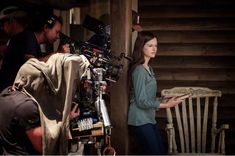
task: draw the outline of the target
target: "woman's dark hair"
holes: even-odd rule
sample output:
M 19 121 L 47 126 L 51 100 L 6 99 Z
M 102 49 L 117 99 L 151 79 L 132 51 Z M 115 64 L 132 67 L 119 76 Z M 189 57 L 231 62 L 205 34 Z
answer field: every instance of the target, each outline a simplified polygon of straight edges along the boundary
M 132 73 L 136 67 L 137 66 L 141 64 L 144 64 L 145 59 L 144 58 L 143 48 L 146 42 L 150 41 L 151 40 L 155 37 L 153 33 L 148 31 L 143 31 L 139 32 L 136 40 L 134 45 L 134 49 L 132 55 L 132 62 L 130 64 L 128 71 L 128 84 L 129 90 L 132 85 Z

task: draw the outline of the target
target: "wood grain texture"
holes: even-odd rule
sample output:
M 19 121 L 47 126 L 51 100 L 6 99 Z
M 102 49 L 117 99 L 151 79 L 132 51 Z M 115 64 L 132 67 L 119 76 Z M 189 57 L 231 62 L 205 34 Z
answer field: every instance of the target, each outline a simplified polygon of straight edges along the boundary
M 158 97 L 162 89 L 177 87 L 187 87 L 191 86 L 200 87 L 206 87 L 217 90 L 221 90 L 223 96 L 220 100 L 221 104 L 219 107 L 218 122 L 229 123 L 231 128 L 230 131 L 235 131 L 234 117 L 235 109 L 233 100 L 235 95 L 235 21 L 235 1 L 231 0 L 181 0 L 177 1 L 173 0 L 139 0 L 140 23 L 143 27 L 144 30 L 152 31 L 158 37 L 158 50 L 156 58 L 154 58 L 150 64 L 153 68 L 156 74 L 157 84 L 158 89 L 157 93 Z M 227 154 L 235 154 L 235 149 L 230 147 L 235 146 L 235 137 L 231 137 L 229 132 L 230 139 L 226 140 Z M 157 120 L 162 131 L 166 128 L 164 123 L 166 115 L 161 109 L 157 114 Z M 167 138 L 165 137 L 165 142 L 167 145 Z

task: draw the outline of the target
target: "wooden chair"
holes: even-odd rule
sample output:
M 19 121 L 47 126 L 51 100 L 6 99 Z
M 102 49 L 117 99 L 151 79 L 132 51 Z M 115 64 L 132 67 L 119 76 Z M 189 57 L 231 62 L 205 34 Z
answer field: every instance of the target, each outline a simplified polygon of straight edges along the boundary
M 229 128 L 229 124 L 223 124 L 218 130 L 217 125 L 217 118 L 218 98 L 221 97 L 221 91 L 198 87 L 174 87 L 176 88 L 162 90 L 161 95 L 165 97 L 179 96 L 187 93 L 191 93 L 191 96 L 178 105 L 173 108 L 167 108 L 167 122 L 166 129 L 168 140 L 168 154 L 179 154 L 196 153 L 225 154 L 225 129 Z M 177 122 L 177 127 L 174 126 Z M 179 136 L 179 139 L 175 138 Z M 180 144 L 180 150 L 178 148 Z

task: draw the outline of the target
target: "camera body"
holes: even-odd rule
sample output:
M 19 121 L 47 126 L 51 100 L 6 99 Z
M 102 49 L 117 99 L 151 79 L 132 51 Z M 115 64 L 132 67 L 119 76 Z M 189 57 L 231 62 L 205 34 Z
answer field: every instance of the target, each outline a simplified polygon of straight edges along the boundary
M 112 128 L 107 107 L 105 102 L 109 102 L 109 98 L 107 89 L 110 82 L 114 82 L 118 81 L 123 65 L 121 64 L 113 64 L 114 60 L 116 60 L 115 62 L 121 61 L 123 57 L 126 58 L 123 52 L 120 56 L 114 56 L 111 52 L 111 48 L 110 33 L 106 31 L 106 26 L 96 19 L 87 15 L 83 23 L 83 26 L 96 33 L 86 42 L 77 41 L 69 37 L 62 33 L 60 35 L 60 45 L 69 44 L 70 48 L 70 52 L 73 54 L 83 55 L 89 60 L 90 64 L 86 76 L 82 77 L 76 92 L 73 98 L 73 102 L 79 104 L 80 116 L 74 119 L 70 124 L 71 128 L 72 138 L 84 143 L 95 143 L 99 142 L 100 147 L 104 145 L 104 141 L 107 136 L 111 137 L 111 128 Z
M 89 61 L 93 69 L 94 68 L 103 68 L 104 70 L 104 78 L 108 81 L 116 82 L 119 78 L 123 65 L 121 64 L 115 64 L 114 65 L 113 60 L 117 60 L 119 61 L 123 58 L 124 54 L 123 53 L 119 56 L 118 57 L 111 54 L 110 36 L 106 33 L 104 34 L 97 34 L 103 36 L 104 39 L 100 40 L 98 39 L 96 40 L 94 36 L 97 35 L 96 33 L 89 41 L 85 42 L 77 41 L 65 35 L 66 34 L 61 33 L 60 36 L 60 45 L 62 45 L 66 43 L 69 44 L 71 53 L 74 54 L 84 55 Z M 102 42 L 98 44 L 100 45 L 96 45 L 98 41 Z M 97 42 L 94 45 L 93 42 Z M 100 46 L 103 45 L 103 47 Z

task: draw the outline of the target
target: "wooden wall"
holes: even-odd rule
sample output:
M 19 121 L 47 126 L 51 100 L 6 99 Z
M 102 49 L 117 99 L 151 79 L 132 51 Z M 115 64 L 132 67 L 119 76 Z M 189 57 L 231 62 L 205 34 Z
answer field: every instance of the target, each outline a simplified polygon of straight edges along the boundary
M 158 38 L 159 46 L 157 56 L 151 63 L 155 71 L 158 84 L 158 96 L 160 95 L 160 91 L 165 88 L 171 88 L 177 86 L 198 86 L 221 90 L 223 94 L 220 100 L 220 105 L 218 111 L 218 126 L 222 123 L 226 123 L 230 124 L 230 128 L 226 133 L 226 154 L 235 154 L 235 138 L 233 134 L 235 133 L 235 104 L 234 100 L 235 96 L 235 1 L 229 0 L 143 0 L 139 0 L 139 4 L 140 22 L 144 30 L 149 30 L 155 33 Z M 166 135 L 164 131 L 166 120 L 165 110 L 157 111 L 157 119 L 163 134 L 166 144 Z

